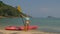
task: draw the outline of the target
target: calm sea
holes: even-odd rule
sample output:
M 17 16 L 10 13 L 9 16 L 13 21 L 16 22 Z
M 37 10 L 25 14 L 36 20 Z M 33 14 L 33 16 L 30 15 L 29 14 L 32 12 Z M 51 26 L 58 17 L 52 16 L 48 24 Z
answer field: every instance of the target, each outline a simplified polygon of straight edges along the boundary
M 38 30 L 48 32 L 60 32 L 60 18 L 31 18 L 31 22 L 30 25 L 36 25 L 40 27 L 36 30 Z M 3 28 L 7 26 L 22 26 L 23 24 L 23 20 L 20 18 L 0 18 L 0 28 Z

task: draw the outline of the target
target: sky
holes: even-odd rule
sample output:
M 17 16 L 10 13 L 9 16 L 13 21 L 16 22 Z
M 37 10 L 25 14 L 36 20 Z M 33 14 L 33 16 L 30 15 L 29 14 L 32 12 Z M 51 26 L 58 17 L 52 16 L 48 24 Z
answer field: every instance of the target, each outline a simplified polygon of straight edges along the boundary
M 34 17 L 45 17 L 49 16 L 60 17 L 60 0 L 0 0 L 2 1 L 6 4 L 10 5 L 14 7 L 18 6 L 19 4 L 21 6 L 23 13 L 25 13 Z

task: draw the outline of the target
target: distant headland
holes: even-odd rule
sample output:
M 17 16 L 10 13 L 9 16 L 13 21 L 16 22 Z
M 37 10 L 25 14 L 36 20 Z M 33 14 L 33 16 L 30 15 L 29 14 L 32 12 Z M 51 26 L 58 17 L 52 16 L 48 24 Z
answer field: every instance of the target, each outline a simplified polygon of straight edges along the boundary
M 0 18 L 7 17 L 20 17 L 20 14 L 24 15 L 25 16 L 27 15 L 23 13 L 18 11 L 16 7 L 13 7 L 4 3 L 1 1 L 0 2 Z
M 46 18 L 55 18 L 57 17 L 49 16 Z

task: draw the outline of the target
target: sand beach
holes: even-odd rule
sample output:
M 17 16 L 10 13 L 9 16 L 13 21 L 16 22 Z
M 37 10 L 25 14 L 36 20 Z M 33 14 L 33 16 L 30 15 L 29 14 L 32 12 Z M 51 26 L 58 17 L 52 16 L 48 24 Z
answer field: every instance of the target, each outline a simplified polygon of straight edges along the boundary
M 56 33 L 48 32 L 43 32 L 34 30 L 26 31 L 27 32 L 23 31 L 18 31 L 6 30 L 0 30 L 0 34 L 60 34 L 60 33 Z

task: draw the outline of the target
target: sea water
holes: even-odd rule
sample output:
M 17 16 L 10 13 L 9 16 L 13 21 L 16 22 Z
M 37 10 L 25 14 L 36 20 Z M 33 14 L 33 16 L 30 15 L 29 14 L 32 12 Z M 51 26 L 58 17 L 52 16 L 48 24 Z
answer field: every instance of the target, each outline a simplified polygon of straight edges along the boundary
M 31 19 L 30 25 L 34 25 L 32 26 L 36 25 L 40 28 L 36 29 L 40 31 L 51 32 L 60 32 L 60 18 L 31 18 L 30 21 Z M 22 21 L 22 18 L 0 18 L 0 28 L 5 28 L 7 26 L 23 26 L 24 24 L 24 18 Z

